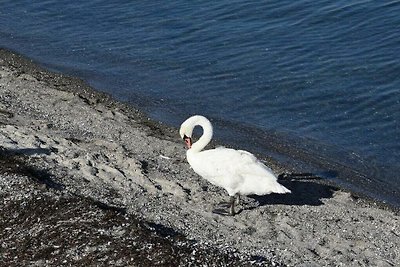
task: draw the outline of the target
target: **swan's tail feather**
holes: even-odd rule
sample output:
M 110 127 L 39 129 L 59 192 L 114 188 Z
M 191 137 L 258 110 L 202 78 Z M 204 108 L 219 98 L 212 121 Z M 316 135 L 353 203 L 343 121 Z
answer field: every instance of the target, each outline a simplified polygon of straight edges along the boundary
M 291 193 L 291 191 L 276 181 L 276 178 L 273 176 L 263 176 L 247 175 L 239 185 L 239 192 L 244 195 L 254 194 L 259 195 L 263 195 L 273 193 L 283 194 L 287 193 Z
M 276 183 L 276 185 L 274 189 L 273 190 L 274 193 L 283 194 L 287 193 L 291 193 L 291 191 L 282 185 L 278 183 Z

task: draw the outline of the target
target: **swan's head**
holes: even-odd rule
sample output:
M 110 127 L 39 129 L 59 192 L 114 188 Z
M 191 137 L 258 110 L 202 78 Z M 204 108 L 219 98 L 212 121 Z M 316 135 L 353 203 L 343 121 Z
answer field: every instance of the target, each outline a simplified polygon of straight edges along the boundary
M 199 151 L 205 147 L 210 141 L 212 137 L 212 133 L 213 133 L 211 124 L 209 120 L 203 116 L 199 115 L 196 115 L 189 118 L 183 122 L 180 128 L 180 134 L 181 138 L 185 141 L 186 145 L 189 149 L 192 148 L 192 144 L 194 150 L 198 150 Z M 203 134 L 201 138 L 194 144 L 192 142 L 192 138 L 193 130 L 197 125 L 201 126 L 203 129 Z
M 181 126 L 180 129 L 180 135 L 181 137 L 184 141 L 188 149 L 190 149 L 192 145 L 192 135 L 194 127 L 195 126 L 190 124 L 187 119 Z

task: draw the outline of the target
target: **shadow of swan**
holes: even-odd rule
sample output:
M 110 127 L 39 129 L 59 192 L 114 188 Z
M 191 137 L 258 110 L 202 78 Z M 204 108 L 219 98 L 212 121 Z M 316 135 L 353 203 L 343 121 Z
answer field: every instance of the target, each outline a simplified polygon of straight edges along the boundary
M 324 204 L 321 199 L 328 198 L 332 198 L 334 192 L 338 190 L 338 188 L 324 183 L 322 177 L 306 173 L 308 174 L 287 174 L 279 176 L 279 183 L 292 191 L 290 194 L 273 194 L 261 196 L 253 195 L 247 196 L 259 203 L 259 206 L 278 204 L 289 205 L 303 205 L 318 206 Z M 331 172 L 329 178 L 334 177 L 335 173 Z M 252 207 L 251 209 L 256 207 Z

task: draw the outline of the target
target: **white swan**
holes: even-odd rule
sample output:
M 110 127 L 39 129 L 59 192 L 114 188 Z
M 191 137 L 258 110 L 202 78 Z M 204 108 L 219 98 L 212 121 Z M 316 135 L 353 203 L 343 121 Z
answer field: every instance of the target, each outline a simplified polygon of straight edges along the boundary
M 209 120 L 203 116 L 195 115 L 183 122 L 180 128 L 180 135 L 184 140 L 188 148 L 187 153 L 187 160 L 195 172 L 213 184 L 226 189 L 230 197 L 229 206 L 229 215 L 235 215 L 234 205 L 239 203 L 240 195 L 264 195 L 272 193 L 288 193 L 292 192 L 277 182 L 277 178 L 270 168 L 267 167 L 262 163 L 252 154 L 246 151 L 241 150 L 237 150 L 221 147 L 213 149 L 202 151 L 205 146 L 211 141 L 213 133 L 213 129 Z M 201 126 L 203 129 L 203 134 L 197 142 L 192 143 L 192 133 L 195 126 Z

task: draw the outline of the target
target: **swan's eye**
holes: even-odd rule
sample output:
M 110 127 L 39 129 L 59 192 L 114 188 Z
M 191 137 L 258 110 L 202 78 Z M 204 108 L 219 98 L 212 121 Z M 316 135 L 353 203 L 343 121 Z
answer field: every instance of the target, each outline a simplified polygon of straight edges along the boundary
M 183 138 L 183 140 L 187 140 L 185 139 L 190 138 L 188 136 L 184 135 Z

